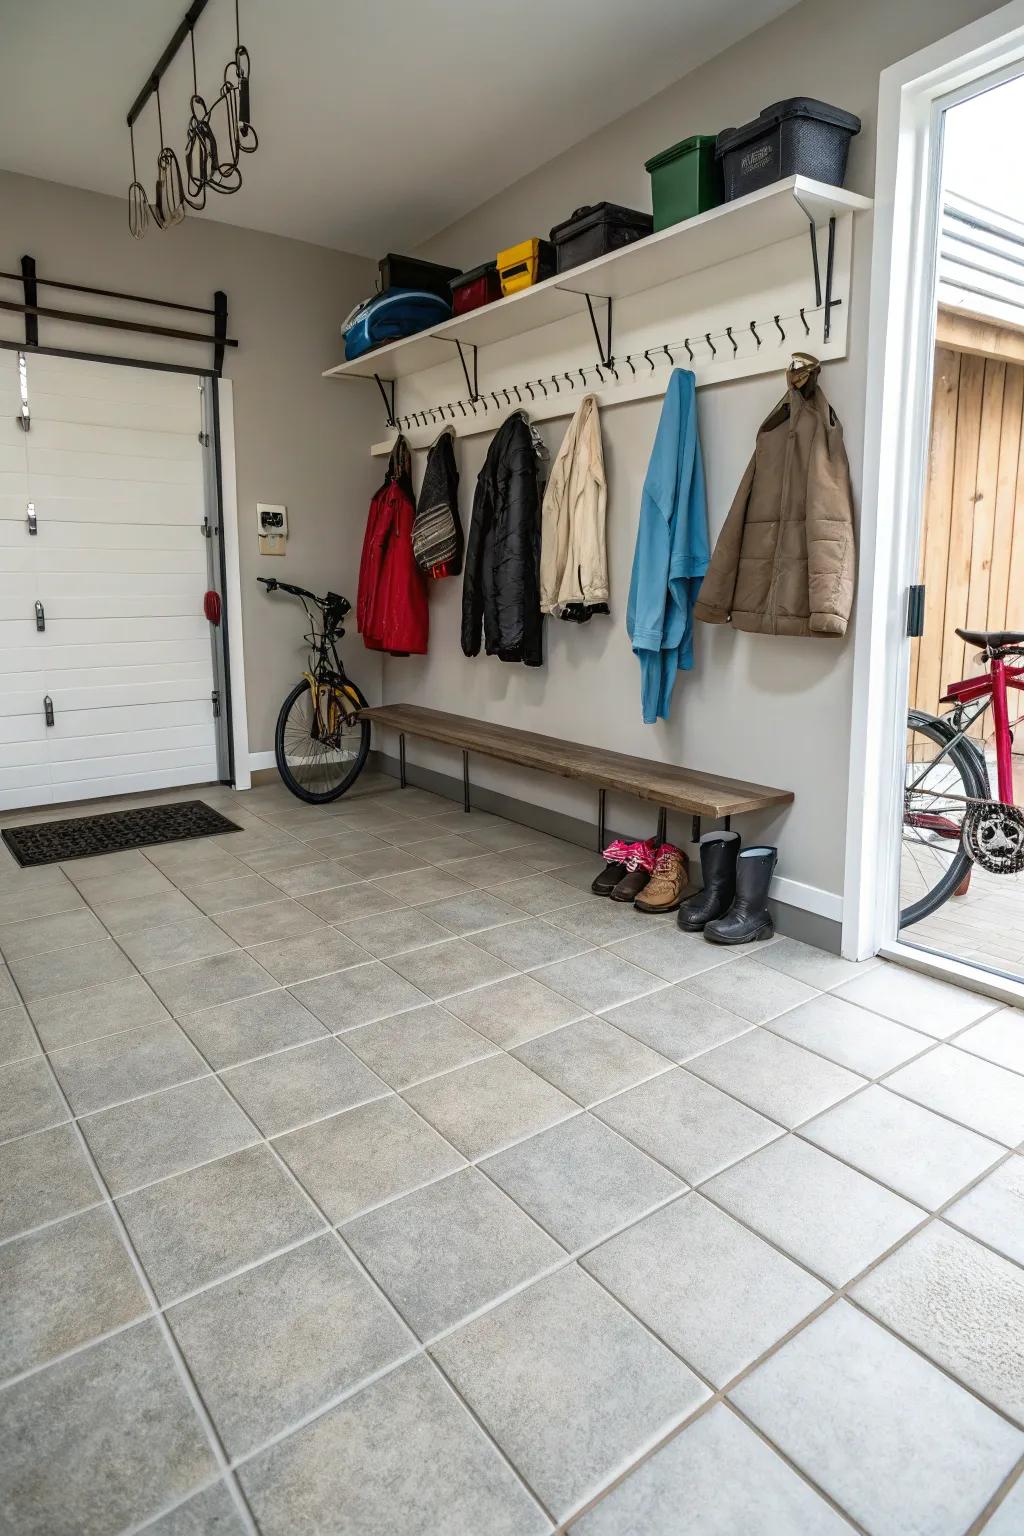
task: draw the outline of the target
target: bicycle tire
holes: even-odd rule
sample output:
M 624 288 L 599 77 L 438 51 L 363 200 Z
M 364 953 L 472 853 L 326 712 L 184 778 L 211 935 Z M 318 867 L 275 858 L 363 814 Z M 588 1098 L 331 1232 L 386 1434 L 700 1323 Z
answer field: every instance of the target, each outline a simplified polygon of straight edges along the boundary
M 900 911 L 900 930 L 911 926 L 934 912 L 948 900 L 972 868 L 972 862 L 961 846 L 945 874 L 928 892 Z M 983 756 L 967 738 L 963 738 L 947 750 L 946 760 L 955 765 L 969 795 L 974 798 L 988 799 L 989 795 L 988 775 Z M 913 709 L 908 715 L 908 728 L 918 731 L 940 747 L 945 747 L 957 737 L 957 730 L 940 718 Z
M 340 783 L 318 793 L 307 788 L 297 779 L 288 763 L 285 747 L 285 733 L 289 716 L 297 701 L 309 694 L 309 684 L 304 678 L 294 686 L 285 699 L 279 712 L 275 730 L 275 760 L 282 780 L 291 793 L 304 802 L 311 804 L 325 804 L 338 799 L 349 790 L 364 768 L 370 748 L 371 727 L 369 721 L 360 721 L 361 739 L 351 768 Z M 367 707 L 367 701 L 355 684 L 348 680 L 346 686 L 362 708 Z

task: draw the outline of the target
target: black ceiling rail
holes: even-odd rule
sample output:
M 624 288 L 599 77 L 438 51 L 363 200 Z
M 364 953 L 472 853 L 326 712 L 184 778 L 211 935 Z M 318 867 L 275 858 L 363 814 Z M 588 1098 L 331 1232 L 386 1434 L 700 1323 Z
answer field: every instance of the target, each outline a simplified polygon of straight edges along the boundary
M 184 18 L 179 24 L 157 63 L 132 105 L 127 115 L 127 123 L 129 127 L 133 126 L 156 90 L 180 48 L 206 7 L 208 0 L 193 0 Z
M 0 339 L 0 350 L 22 353 L 30 350 L 33 356 L 37 355 L 138 368 L 154 371 L 167 372 L 212 379 L 217 377 L 213 369 L 194 365 L 167 363 L 151 359 L 137 358 L 114 354 L 88 352 L 81 350 L 40 345 L 27 349 L 23 342 Z
M 172 339 L 215 344 L 217 348 L 238 346 L 237 339 L 216 337 L 207 333 L 196 332 L 138 322 L 115 317 L 94 315 L 4 300 L 0 300 L 0 309 L 23 314 L 27 317 L 42 318 L 147 334 Z M 35 342 L 28 342 L 28 346 L 34 346 Z
M 166 308 L 196 314 L 214 316 L 216 312 L 214 308 L 186 304 L 113 290 L 46 278 L 36 278 L 38 287 L 50 287 L 89 295 L 122 300 L 154 307 Z M 20 283 L 23 281 L 23 274 L 0 271 L 0 278 Z

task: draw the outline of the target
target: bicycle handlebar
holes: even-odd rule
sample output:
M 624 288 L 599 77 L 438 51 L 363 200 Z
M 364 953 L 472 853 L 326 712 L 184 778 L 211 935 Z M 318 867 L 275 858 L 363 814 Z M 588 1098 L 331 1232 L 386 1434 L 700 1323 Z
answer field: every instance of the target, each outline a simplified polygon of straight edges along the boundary
M 256 578 L 258 582 L 265 585 L 269 593 L 279 589 L 293 595 L 308 599 L 322 606 L 326 603 L 326 599 L 318 597 L 310 591 L 274 578 Z

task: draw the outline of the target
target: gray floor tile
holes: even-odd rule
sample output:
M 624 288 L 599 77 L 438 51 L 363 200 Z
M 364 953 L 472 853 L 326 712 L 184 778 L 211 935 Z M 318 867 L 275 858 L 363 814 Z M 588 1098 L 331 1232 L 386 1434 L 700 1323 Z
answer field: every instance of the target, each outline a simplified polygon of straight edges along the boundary
M 596 1107 L 594 1114 L 689 1183 L 696 1185 L 782 1134 L 781 1128 L 728 1095 L 678 1067 Z
M 305 937 L 319 930 L 320 925 L 307 908 L 285 897 L 274 901 L 218 915 L 214 922 L 238 944 L 247 947 L 290 939 Z
M 230 1455 L 248 1452 L 342 1392 L 396 1361 L 415 1347 L 414 1340 L 330 1232 L 228 1280 L 168 1310 L 168 1319 Z
M 311 1530 L 330 1531 L 343 1509 L 351 1533 L 398 1533 L 413 1536 L 543 1536 L 552 1526 L 431 1363 L 421 1357 L 404 1365 L 245 1465 L 240 1479 L 264 1536 L 293 1536 L 303 1523 Z
M 258 944 L 247 951 L 266 971 L 282 984 L 289 985 L 326 975 L 366 961 L 369 957 L 366 951 L 327 925 L 317 925 L 317 931 L 303 937 Z
M 517 970 L 531 969 L 581 954 L 591 947 L 591 942 L 557 927 L 542 917 L 525 917 L 521 916 L 515 921 L 473 935 L 473 942 Z
M 721 1388 L 830 1297 L 830 1291 L 747 1229 L 695 1193 L 671 1203 L 589 1253 L 580 1263 L 658 1336 L 706 1378 Z
M 149 977 L 153 988 L 172 1014 L 178 1016 L 271 989 L 276 981 L 250 956 L 240 949 L 227 952 L 155 972 Z
M 393 1088 L 403 1089 L 426 1078 L 439 1075 L 495 1053 L 496 1046 L 438 1005 L 429 1004 L 345 1033 L 345 1045 Z
M 582 1105 L 587 1106 L 646 1080 L 669 1068 L 673 1064 L 602 1018 L 588 1017 L 526 1042 L 513 1053 L 520 1061 Z
M 480 1167 L 568 1251 L 582 1250 L 683 1191 L 685 1187 L 677 1178 L 599 1121 L 586 1114 L 563 1122 L 485 1160 Z
M 425 840 L 406 845 L 411 853 L 421 858 L 422 862 L 443 865 L 457 860 L 478 857 L 484 852 L 482 845 L 454 832 L 445 833 L 439 836 L 430 836 L 429 830 L 425 828 Z
M 615 945 L 616 952 L 622 941 L 631 938 L 650 940 L 658 934 L 680 937 L 674 921 L 670 923 L 655 914 L 645 913 L 630 903 L 622 903 L 589 895 L 582 903 L 571 898 L 562 908 L 545 914 L 546 921 L 590 945 Z M 687 947 L 681 940 L 680 949 Z
M 658 978 L 605 951 L 589 952 L 542 968 L 534 973 L 537 979 L 589 1012 L 599 1012 L 650 992 L 664 984 Z
M 522 908 L 485 889 L 477 889 L 464 896 L 434 903 L 422 909 L 425 915 L 449 932 L 462 936 L 504 923 L 521 919 L 523 915 Z
M 0 1315 L 5 1319 L 0 1335 L 0 1379 L 43 1364 L 149 1312 L 149 1303 L 118 1230 L 106 1207 L 96 1207 L 0 1246 Z
M 513 850 L 517 851 L 528 846 L 537 835 L 531 828 L 495 817 L 490 825 L 479 825 L 471 813 L 470 831 L 465 835 L 479 849 L 494 853 L 501 853 Z
M 1008 1007 L 1000 1010 L 958 1036 L 957 1046 L 1003 1067 L 1024 1074 L 1024 1013 L 1020 1009 Z
M 62 1123 L 71 1117 L 53 1078 L 48 1062 L 41 1057 L 19 1061 L 0 1069 L 0 1140 Z
M 941 1045 L 927 1055 L 899 1069 L 886 1079 L 886 1085 L 895 1091 L 1004 1144 L 1015 1146 L 1024 1139 L 1024 1077 L 954 1047 Z
M 337 1224 L 464 1166 L 463 1157 L 416 1114 L 402 1099 L 394 1096 L 353 1109 L 283 1136 L 274 1145 L 330 1220 Z
M 1024 1436 L 910 1349 L 842 1301 L 814 1321 L 731 1393 L 740 1408 L 789 1458 L 867 1529 L 882 1536 L 898 1536 L 911 1531 L 937 1536 L 957 1536 L 970 1525 L 1024 1449 Z
M 429 997 L 435 1000 L 501 979 L 513 972 L 517 968 L 463 939 L 449 938 L 443 942 L 392 956 L 388 962 L 391 967 Z
M 511 1057 L 501 1053 L 405 1090 L 405 1099 L 468 1159 L 474 1160 L 579 1112 L 576 1104 Z
M 0 960 L 0 1007 L 8 1008 L 13 1006 L 20 1001 L 18 990 L 5 963 Z
M 235 1151 L 257 1140 L 257 1133 L 217 1079 L 208 1077 L 86 1116 L 80 1123 L 86 1139 L 112 1194 L 118 1194 Z
M 216 1473 L 216 1462 L 156 1323 L 150 1322 L 128 1329 L 18 1383 L 0 1395 L 0 1466 L 5 1492 L 5 1515 L 9 1530 L 21 1536 L 96 1536 L 130 1527 L 172 1504 Z
M 132 964 L 111 939 L 104 937 L 69 948 L 14 958 L 9 968 L 25 1001 L 31 1004 L 39 999 L 77 990 L 102 981 L 112 981 L 135 974 Z
M 211 916 L 274 900 L 278 893 L 278 888 L 260 876 L 250 872 L 238 876 L 192 887 L 188 899 L 203 912 Z
M 145 1536 L 243 1536 L 246 1530 L 231 1494 L 223 1483 L 216 1483 L 186 1501 L 145 1528 Z
M 242 852 L 240 859 L 243 867 L 269 878 L 282 871 L 307 866 L 320 860 L 321 854 L 296 839 L 276 846 Z
M 167 1011 L 144 979 L 135 973 L 127 977 L 62 995 L 41 999 L 31 1004 L 29 1010 L 46 1050 L 53 1050 L 169 1018 Z
M 87 1158 L 72 1125 L 63 1125 L 0 1144 L 0 1241 L 94 1204 L 101 1198 Z
M 123 1198 L 117 1203 L 133 1243 L 161 1304 L 165 1304 L 315 1233 L 324 1222 L 267 1148 L 257 1145 L 164 1180 Z
M 97 917 L 86 908 L 46 916 L 24 919 L 3 925 L 0 929 L 0 953 L 9 964 L 13 960 L 79 945 L 89 944 L 106 937 L 106 931 Z
M 372 956 L 385 957 L 448 939 L 451 935 L 448 930 L 433 920 L 420 909 L 401 909 L 358 919 L 342 925 L 342 932 Z
M 590 898 L 592 881 L 605 868 L 605 862 L 601 856 L 595 854 L 589 855 L 581 849 L 578 857 L 570 863 L 546 871 L 546 873 L 582 896 Z
M 54 1052 L 49 1059 L 76 1116 L 87 1113 L 205 1075 L 210 1069 L 177 1025 L 170 1019 Z
M 683 1062 L 753 1028 L 748 1021 L 697 996 L 679 984 L 663 988 L 646 996 L 605 1012 L 603 1016 L 618 1027 L 670 1059 Z
M 515 976 L 447 999 L 445 1007 L 496 1044 L 507 1049 L 578 1018 L 585 1012 L 581 1007 L 553 991 L 531 976 Z
M 865 1078 L 763 1029 L 753 1029 L 687 1062 L 689 1070 L 791 1129 L 865 1085 Z
M 520 856 L 517 849 L 500 853 L 487 853 L 478 847 L 472 856 L 445 863 L 444 872 L 459 879 L 463 886 L 479 888 L 486 887 L 505 880 L 526 876 L 536 870 L 535 861 Z
M 585 899 L 582 893 L 577 892 L 563 881 L 546 874 L 539 874 L 512 881 L 501 882 L 487 888 L 492 893 L 526 912 L 537 915 L 565 908 L 575 897 L 578 902 Z
M 563 1260 L 565 1252 L 524 1213 L 518 1206 L 475 1169 L 469 1168 L 347 1223 L 342 1232 L 346 1240 L 421 1339 L 426 1339 L 460 1322 Z
M 405 905 L 401 899 L 373 884 L 365 882 L 312 894 L 302 898 L 302 904 L 324 921 L 341 926 L 347 926 L 352 921 L 383 912 L 397 910 Z
M 464 894 L 473 887 L 466 880 L 457 878 L 455 874 L 432 867 L 400 875 L 389 876 L 373 883 L 377 891 L 403 906 L 424 904 Z
M 154 896 L 121 902 L 98 903 L 95 909 L 97 916 L 110 933 L 119 938 L 159 924 L 172 924 L 199 916 L 196 906 L 181 892 L 173 888 Z
M 827 992 L 770 1021 L 766 1028 L 869 1078 L 879 1077 L 933 1045 L 930 1037 Z
M 945 1220 L 970 1233 L 1024 1267 L 1024 1159 L 1013 1155 L 945 1212 Z
M 162 922 L 119 937 L 121 946 L 135 965 L 145 974 L 235 949 L 234 941 L 208 917 L 196 913 L 192 917 L 174 922 Z
M 712 1536 L 745 1536 L 759 1531 L 765 1536 L 849 1536 L 850 1526 L 724 1404 L 718 1404 L 673 1439 L 571 1527 L 571 1536 Z
M 709 1396 L 706 1388 L 603 1290 L 573 1265 L 535 1284 L 434 1346 L 433 1354 L 484 1425 L 551 1512 L 562 1520 Z
M 609 946 L 611 952 L 669 982 L 675 982 L 734 959 L 733 952 L 706 942 L 701 933 L 687 933 L 680 930 L 674 919 L 670 922 L 657 922 L 646 931 L 639 931 Z
M 330 1037 L 273 1054 L 224 1071 L 221 1079 L 266 1136 L 273 1136 L 385 1095 L 388 1086 L 336 1038 Z
M 38 1054 L 41 1049 L 28 1014 L 21 1002 L 17 1001 L 7 1006 L 0 1007 L 0 1066 Z
M 7 923 L 78 909 L 85 905 L 81 895 L 63 873 L 51 866 L 46 871 L 51 877 L 44 885 L 26 884 L 22 877 L 29 872 L 24 871 L 12 876 L 12 882 L 0 892 L 0 922 Z
M 1024 1270 L 941 1222 L 934 1222 L 917 1234 L 851 1290 L 852 1298 L 918 1349 L 1017 1422 L 1024 1420 Z
M 291 1046 L 322 1038 L 327 1033 L 319 1021 L 288 992 L 279 989 L 215 1006 L 196 1013 L 183 1015 L 180 1024 L 216 1071 Z
M 846 1283 L 922 1221 L 923 1212 L 859 1173 L 793 1136 L 787 1136 L 711 1180 L 704 1193 L 834 1286 Z
M 1024 1526 L 1024 1480 L 1020 1477 L 984 1527 L 985 1536 L 1018 1536 Z
M 85 877 L 76 875 L 76 882 L 82 895 L 93 908 L 105 902 L 126 902 L 137 899 L 143 899 L 175 890 L 175 884 L 154 866 L 144 861 L 137 867 L 120 873 L 116 872 Z M 104 858 L 113 857 L 105 854 Z
M 992 1000 L 897 965 L 883 963 L 837 988 L 838 996 L 939 1039 L 945 1038 L 993 1010 L 995 1005 Z
M 837 955 L 791 938 L 781 937 L 774 943 L 760 948 L 757 957 L 760 963 L 791 976 L 815 988 L 830 988 L 865 974 L 879 962 L 873 961 L 858 963 L 846 960 Z
M 802 1128 L 802 1134 L 817 1145 L 932 1211 L 1004 1156 L 1004 1148 L 879 1086 L 872 1086 L 845 1103 L 840 1104 Z
M 329 976 L 298 984 L 291 989 L 294 995 L 332 1031 L 339 1033 L 429 1002 L 427 995 L 382 962 L 371 961 Z
M 315 862 L 273 872 L 272 883 L 288 896 L 297 899 L 320 892 L 359 883 L 367 877 L 367 869 L 358 867 L 355 861 L 347 863 L 339 859 L 319 859 Z
M 764 1023 L 789 1009 L 807 1001 L 816 995 L 815 989 L 792 977 L 763 965 L 756 958 L 743 958 L 695 975 L 682 984 L 703 1000 L 714 1003 L 754 1024 Z

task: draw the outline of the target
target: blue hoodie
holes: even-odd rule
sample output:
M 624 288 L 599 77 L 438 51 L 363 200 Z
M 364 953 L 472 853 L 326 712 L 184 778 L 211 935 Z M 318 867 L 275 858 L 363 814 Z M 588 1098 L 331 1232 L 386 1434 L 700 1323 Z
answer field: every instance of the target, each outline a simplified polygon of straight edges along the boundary
M 642 721 L 653 724 L 658 717 L 668 718 L 676 672 L 693 667 L 693 606 L 709 561 L 705 483 L 697 429 L 694 373 L 676 368 L 670 378 L 643 489 L 627 610 L 627 630 L 641 667 Z

